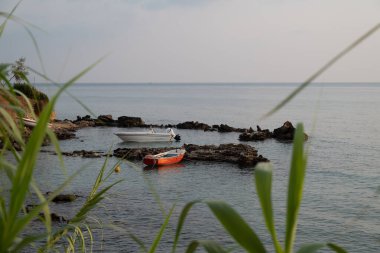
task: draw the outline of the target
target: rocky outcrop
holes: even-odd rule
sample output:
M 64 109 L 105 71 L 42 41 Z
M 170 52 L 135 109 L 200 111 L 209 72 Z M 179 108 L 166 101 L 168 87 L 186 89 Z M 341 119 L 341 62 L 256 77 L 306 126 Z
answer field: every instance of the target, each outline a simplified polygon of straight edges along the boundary
M 68 223 L 69 220 L 67 219 L 63 216 L 59 215 L 55 213 L 50 213 L 50 217 L 53 222 Z M 28 213 L 32 211 L 38 205 L 34 205 L 30 204 L 25 206 L 25 211 Z M 43 219 L 45 219 L 45 214 L 41 212 L 41 213 L 37 214 Z
M 257 131 L 255 131 L 251 128 L 247 131 L 239 135 L 239 140 L 242 141 L 262 141 L 264 140 L 272 137 L 272 133 L 267 129 L 262 130 L 258 125 L 257 127 Z
M 61 121 L 59 120 L 55 120 L 51 123 L 52 127 L 52 129 L 56 135 L 59 141 L 60 140 L 64 140 L 71 139 L 76 137 L 75 132 L 79 127 L 75 124 L 72 122 L 68 120 Z
M 218 146 L 212 145 L 204 145 L 202 146 L 191 144 L 185 146 L 186 152 L 186 158 L 190 160 L 210 161 L 219 162 L 226 162 L 238 164 L 242 166 L 253 166 L 260 162 L 268 162 L 269 160 L 261 156 L 262 155 L 258 156 L 257 151 L 254 147 L 248 145 L 242 144 L 222 144 Z
M 76 150 L 72 152 L 62 152 L 62 155 L 74 157 L 94 158 L 99 158 L 103 156 L 103 152 L 92 151 L 80 150 Z
M 273 134 L 272 133 L 273 138 L 280 140 L 291 141 L 293 140 L 295 132 L 295 128 L 293 126 L 291 122 L 287 121 L 282 126 L 276 129 L 274 129 Z M 304 134 L 304 140 L 306 140 L 308 139 L 308 135 L 306 134 Z
M 199 130 L 208 131 L 212 128 L 210 126 L 204 123 L 200 123 L 197 121 L 185 121 L 187 122 L 180 123 L 175 126 L 179 129 L 190 129 Z
M 218 128 L 218 131 L 221 132 L 233 132 L 234 130 L 234 128 L 225 124 L 221 124 Z
M 242 166 L 253 166 L 260 162 L 265 162 L 269 161 L 269 160 L 257 154 L 257 150 L 253 147 L 248 145 L 242 144 L 222 144 L 218 146 L 214 145 L 205 145 L 201 146 L 193 144 L 185 144 L 184 147 L 186 150 L 185 159 L 188 160 L 209 161 L 218 162 L 226 162 L 238 164 Z M 173 149 L 172 147 L 166 147 L 164 148 L 121 148 L 114 150 L 114 156 L 126 159 L 135 160 L 141 160 L 145 155 L 152 154 L 156 154 L 164 152 Z
M 112 115 L 100 115 L 99 117 L 98 115 L 98 120 L 100 120 L 106 123 L 113 123 L 116 121 L 114 120 L 113 119 Z
M 218 132 L 226 133 L 229 132 L 245 132 L 249 130 L 242 128 L 238 128 L 232 127 L 226 124 L 220 124 L 219 126 L 217 125 L 215 126 Z
M 77 199 L 78 195 L 72 194 L 60 194 L 58 195 L 52 199 L 52 202 L 58 203 L 67 202 L 72 202 Z M 47 192 L 47 195 L 52 194 L 49 192 Z
M 258 125 L 257 127 L 257 131 L 248 132 L 248 131 L 243 133 L 239 135 L 239 140 L 242 141 L 261 141 L 269 138 L 273 138 L 282 141 L 292 141 L 294 137 L 295 129 L 292 124 L 291 122 L 287 121 L 281 127 L 277 128 L 272 132 L 269 131 L 271 130 L 266 129 L 262 130 Z M 308 139 L 308 135 L 304 133 L 305 139 L 304 137 L 305 141 Z
M 180 123 L 175 126 L 179 129 L 190 129 L 195 130 L 212 131 L 216 131 L 224 133 L 233 132 L 243 132 L 247 131 L 247 129 L 235 128 L 230 126 L 226 124 L 214 125 L 211 126 L 205 123 L 201 123 L 197 121 L 185 121 L 187 122 Z
M 118 117 L 118 126 L 125 127 L 139 127 L 145 125 L 144 121 L 139 117 L 134 117 L 124 116 L 120 116 L 122 117 Z

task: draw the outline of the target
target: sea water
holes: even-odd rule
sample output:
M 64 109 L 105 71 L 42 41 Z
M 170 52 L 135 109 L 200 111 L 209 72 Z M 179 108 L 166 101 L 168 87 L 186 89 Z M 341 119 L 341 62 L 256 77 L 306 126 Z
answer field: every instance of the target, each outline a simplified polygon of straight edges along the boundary
M 302 121 L 310 138 L 306 143 L 309 148 L 308 165 L 297 233 L 296 249 L 303 243 L 318 242 L 334 242 L 353 252 L 379 252 L 380 244 L 380 119 L 378 111 L 380 107 L 380 84 L 319 84 L 310 86 L 274 115 L 261 119 L 265 114 L 295 89 L 296 84 L 249 84 L 229 83 L 209 84 L 175 83 L 173 84 L 75 84 L 59 100 L 55 110 L 58 119 L 75 119 L 77 115 L 83 116 L 89 113 L 71 97 L 75 96 L 96 115 L 111 114 L 115 119 L 121 115 L 141 117 L 148 124 L 174 124 L 191 120 L 212 124 L 226 124 L 236 127 L 257 127 L 273 130 L 288 120 L 295 124 Z M 222 200 L 233 206 L 254 229 L 272 252 L 270 235 L 266 230 L 253 180 L 254 172 L 253 168 L 241 168 L 233 164 L 206 162 L 184 161 L 181 166 L 163 169 L 146 170 L 141 162 L 121 164 L 121 172 L 112 176 L 109 182 L 124 179 L 110 191 L 100 207 L 92 212 L 92 216 L 106 224 L 103 229 L 95 229 L 95 249 L 106 251 L 138 252 L 139 247 L 127 234 L 132 233 L 150 247 L 170 208 L 175 204 L 174 213 L 158 248 L 158 252 L 170 252 L 179 215 L 185 203 L 196 199 Z M 69 175 L 79 169 L 84 168 L 66 191 L 82 195 L 77 201 L 67 204 L 53 204 L 52 209 L 70 218 L 84 201 L 103 162 L 104 158 L 90 159 L 75 157 L 64 157 L 67 173 L 61 170 L 57 156 L 44 152 L 40 156 L 35 175 L 43 191 L 51 191 Z M 273 183 L 273 200 L 275 212 L 275 221 L 280 241 L 284 241 L 287 187 L 292 144 L 270 140 L 246 143 L 258 148 L 258 153 L 271 160 L 274 168 Z M 190 211 L 180 238 L 179 252 L 183 251 L 192 240 L 203 239 L 215 240 L 226 246 L 233 246 L 233 241 L 204 204 L 198 204 Z M 122 143 L 113 133 L 122 130 L 134 130 L 109 127 L 83 128 L 76 133 L 78 138 L 59 142 L 63 151 L 84 150 L 106 151 L 118 148 L 146 145 Z M 206 144 L 238 143 L 238 133 L 221 133 L 174 129 L 182 138 L 181 143 L 163 144 L 163 146 L 180 146 L 184 143 Z M 55 86 L 37 85 L 51 96 L 56 90 Z M 119 229 L 107 228 L 107 224 L 116 225 Z M 42 148 L 46 151 L 53 150 L 50 146 Z M 114 163 L 118 159 L 112 158 L 109 163 Z

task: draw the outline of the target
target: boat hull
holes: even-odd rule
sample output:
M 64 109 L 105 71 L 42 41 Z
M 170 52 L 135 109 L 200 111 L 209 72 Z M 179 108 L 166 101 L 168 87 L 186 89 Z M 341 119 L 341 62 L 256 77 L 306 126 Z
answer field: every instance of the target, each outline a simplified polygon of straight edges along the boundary
M 163 133 L 131 133 L 125 132 L 127 133 L 115 133 L 119 138 L 126 142 L 166 142 L 173 141 L 173 136 L 169 134 Z
M 173 150 L 163 153 L 155 155 L 146 155 L 143 160 L 143 164 L 150 166 L 158 166 L 175 164 L 180 162 L 183 158 L 185 154 L 185 150 L 180 149 L 182 150 Z

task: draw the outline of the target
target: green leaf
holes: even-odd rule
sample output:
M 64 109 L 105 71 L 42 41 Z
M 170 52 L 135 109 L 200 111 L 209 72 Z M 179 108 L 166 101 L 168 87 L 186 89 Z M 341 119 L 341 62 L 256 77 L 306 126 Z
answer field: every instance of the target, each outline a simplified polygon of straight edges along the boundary
M 348 252 L 339 246 L 335 244 L 331 243 L 327 243 L 327 246 L 331 249 L 335 251 L 337 253 L 346 253 Z
M 195 240 L 190 243 L 186 251 L 186 253 L 190 253 L 195 252 L 195 251 L 198 247 L 199 246 L 203 246 L 204 249 L 209 253 L 225 253 L 229 252 L 224 249 L 217 243 L 213 241 L 209 240 Z
M 202 201 L 200 200 L 195 200 L 186 204 L 181 212 L 177 226 L 174 242 L 173 241 L 172 253 L 174 253 L 178 242 L 181 231 L 186 218 L 190 210 L 193 206 L 194 204 L 199 203 Z
M 292 158 L 289 178 L 288 193 L 287 208 L 286 227 L 286 231 L 285 252 L 290 253 L 293 251 L 293 246 L 295 239 L 297 224 L 297 219 L 302 197 L 303 186 L 305 174 L 307 160 L 305 156 L 303 151 L 304 137 L 303 125 L 298 123 L 295 133 Z
M 246 251 L 253 253 L 261 253 L 266 252 L 264 246 L 258 237 L 255 233 L 239 214 L 231 207 L 227 204 L 223 202 L 215 201 L 208 201 L 204 203 L 206 203 L 209 207 L 216 217 L 221 223 L 229 234 L 234 238 L 236 242 L 242 246 Z
M 11 11 L 10 13 L 7 13 L 3 16 L 6 16 L 6 18 L 2 24 L 0 26 L 0 37 L 1 37 L 3 33 L 5 28 L 8 21 L 8 20 L 12 18 L 13 14 L 21 2 L 23 0 L 20 0 L 14 7 Z
M 310 244 L 302 245 L 300 249 L 296 252 L 299 253 L 313 253 L 318 251 L 318 250 L 323 248 L 327 246 L 326 245 L 325 243 L 314 243 Z
M 164 231 L 168 224 L 171 216 L 175 207 L 175 204 L 174 204 L 171 209 L 165 220 L 160 229 L 149 251 L 149 253 L 151 253 L 155 252 L 156 249 L 163 235 Z
M 301 248 L 296 252 L 299 253 L 312 253 L 316 252 L 321 249 L 327 247 L 336 252 L 337 253 L 347 253 L 344 249 L 337 245 L 332 243 L 311 243 L 313 244 L 308 244 L 301 246 Z
M 270 233 L 277 253 L 282 253 L 283 251 L 277 237 L 274 222 L 272 202 L 271 194 L 272 176 L 272 165 L 269 163 L 259 163 L 255 168 L 255 178 L 257 194 L 258 194 L 261 206 L 265 220 L 267 228 Z

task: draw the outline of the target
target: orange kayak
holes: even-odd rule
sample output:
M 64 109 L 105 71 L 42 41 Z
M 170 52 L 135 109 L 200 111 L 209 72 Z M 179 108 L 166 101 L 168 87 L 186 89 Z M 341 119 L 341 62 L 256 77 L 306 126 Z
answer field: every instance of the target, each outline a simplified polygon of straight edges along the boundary
M 143 160 L 143 163 L 150 166 L 154 166 L 167 165 L 174 164 L 180 162 L 183 158 L 185 154 L 185 149 L 174 149 L 169 151 L 155 155 L 146 155 Z

